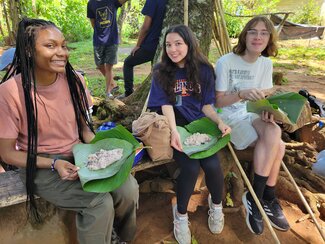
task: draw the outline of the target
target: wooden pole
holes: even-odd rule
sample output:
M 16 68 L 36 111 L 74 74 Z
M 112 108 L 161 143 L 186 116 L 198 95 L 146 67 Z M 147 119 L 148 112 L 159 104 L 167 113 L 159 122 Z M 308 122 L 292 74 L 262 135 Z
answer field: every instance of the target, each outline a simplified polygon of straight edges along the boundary
M 309 214 L 312 218 L 316 226 L 324 241 L 325 241 L 325 235 L 315 217 L 312 211 L 305 198 L 301 192 L 301 191 L 297 185 L 294 179 L 286 166 L 282 160 L 281 164 L 286 173 L 288 174 L 289 178 L 297 191 L 299 196 L 303 203 Z
M 240 170 L 242 176 L 257 206 L 271 233 L 276 243 L 280 243 L 280 242 L 266 214 L 251 185 L 249 180 L 246 175 L 246 174 L 241 165 L 230 143 L 228 143 L 228 146 L 233 157 L 239 170 Z
M 188 26 L 188 0 L 184 0 L 184 25 Z

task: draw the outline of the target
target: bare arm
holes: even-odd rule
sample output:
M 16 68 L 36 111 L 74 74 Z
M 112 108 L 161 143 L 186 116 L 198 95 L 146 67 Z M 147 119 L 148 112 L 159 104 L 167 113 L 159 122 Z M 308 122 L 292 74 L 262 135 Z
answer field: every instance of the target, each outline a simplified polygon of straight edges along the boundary
M 172 105 L 163 105 L 162 107 L 162 111 L 163 115 L 167 117 L 169 124 L 169 125 L 171 132 L 171 146 L 175 148 L 176 150 L 181 151 L 182 151 L 182 146 L 179 133 L 178 132 L 176 127 L 176 123 L 174 111 Z
M 27 152 L 21 151 L 16 150 L 16 139 L 6 139 L 0 138 L 0 156 L 3 161 L 8 164 L 21 168 L 26 168 Z M 78 178 L 77 172 L 79 168 L 73 164 L 69 162 L 64 160 L 58 159 L 55 163 L 54 167 L 58 172 L 61 178 L 65 180 L 74 180 Z M 53 161 L 54 160 L 50 158 L 42 157 L 38 156 L 37 158 L 36 167 L 46 169 L 46 168 L 50 169 Z
M 230 94 L 232 93 L 227 94 L 227 92 L 224 92 L 216 91 L 216 102 L 215 106 L 219 108 L 228 106 L 242 100 L 240 97 L 241 96 L 240 92 L 234 93 Z
M 267 95 L 271 94 L 274 89 L 273 88 L 267 89 L 262 89 L 252 88 L 254 89 L 249 89 L 241 90 L 237 92 L 233 93 L 231 93 L 220 91 L 216 91 L 216 107 L 220 107 L 219 108 L 231 105 L 242 100 L 256 101 L 262 99 L 264 99 Z
M 94 30 L 95 26 L 95 19 L 89 19 L 92 27 Z
M 146 15 L 144 21 L 140 30 L 139 35 L 136 46 L 134 48 L 131 52 L 132 56 L 133 56 L 135 52 L 139 49 L 143 41 L 147 35 L 150 29 L 152 23 L 152 19 L 151 17 Z
M 85 142 L 86 143 L 90 143 L 93 139 L 95 136 L 95 135 L 86 124 L 86 123 L 83 119 L 82 126 L 83 126 L 82 128 L 83 138 Z M 89 116 L 91 116 L 90 114 Z
M 208 104 L 203 106 L 202 111 L 205 115 L 207 117 L 217 124 L 218 128 L 219 128 L 223 135 L 224 136 L 231 133 L 231 129 L 228 125 L 224 124 L 224 123 L 218 115 L 212 106 L 213 105 Z

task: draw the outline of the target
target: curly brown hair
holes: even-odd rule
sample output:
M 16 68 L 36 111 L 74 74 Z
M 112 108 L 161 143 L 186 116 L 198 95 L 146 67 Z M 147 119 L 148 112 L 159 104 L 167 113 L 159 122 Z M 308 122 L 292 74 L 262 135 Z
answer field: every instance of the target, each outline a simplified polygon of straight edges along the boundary
M 277 39 L 278 36 L 273 24 L 272 23 L 267 17 L 263 16 L 257 16 L 253 18 L 245 25 L 245 26 L 241 33 L 240 34 L 238 39 L 238 43 L 233 49 L 233 53 L 242 56 L 244 55 L 246 48 L 246 41 L 247 31 L 251 29 L 256 26 L 259 22 L 263 22 L 264 23 L 267 30 L 270 34 L 270 37 L 268 43 L 266 47 L 262 52 L 261 55 L 267 57 L 272 56 L 276 56 L 278 52 L 276 43 Z

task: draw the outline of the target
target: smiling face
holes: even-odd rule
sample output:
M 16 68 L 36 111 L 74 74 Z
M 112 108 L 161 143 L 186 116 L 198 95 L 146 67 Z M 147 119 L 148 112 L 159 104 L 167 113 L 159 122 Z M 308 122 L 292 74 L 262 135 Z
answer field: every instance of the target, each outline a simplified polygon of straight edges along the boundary
M 56 77 L 57 73 L 61 73 L 65 72 L 65 67 L 68 60 L 68 53 L 67 44 L 63 35 L 57 28 L 53 27 L 48 28 L 39 30 L 36 36 L 35 45 L 35 73 L 36 77 L 43 77 L 43 80 L 37 79 L 38 82 L 42 82 L 46 83 L 47 81 L 44 80 L 44 76 L 50 78 L 48 79 L 53 81 L 53 77 Z
M 246 54 L 259 56 L 262 52 L 267 46 L 270 38 L 270 33 L 267 29 L 264 22 L 260 21 L 256 24 L 256 25 L 249 29 L 246 34 Z
M 166 52 L 171 61 L 175 63 L 178 67 L 183 68 L 185 65 L 186 60 L 185 59 L 187 55 L 188 51 L 188 46 L 184 41 L 182 37 L 177 33 L 170 32 L 172 33 L 167 34 L 166 39 L 166 44 L 165 42 L 166 48 Z

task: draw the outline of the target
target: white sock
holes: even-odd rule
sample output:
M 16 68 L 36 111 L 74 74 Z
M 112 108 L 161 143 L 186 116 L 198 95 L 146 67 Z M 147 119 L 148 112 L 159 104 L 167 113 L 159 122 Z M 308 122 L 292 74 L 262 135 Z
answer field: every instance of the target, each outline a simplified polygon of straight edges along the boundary
M 211 208 L 212 206 L 212 209 L 220 209 L 221 208 L 222 210 L 222 202 L 218 204 L 216 204 L 212 202 L 211 206 L 212 204 Z
M 177 219 L 182 220 L 187 219 L 188 218 L 188 214 L 186 213 L 187 214 L 183 214 L 179 213 L 176 209 L 176 215 Z

